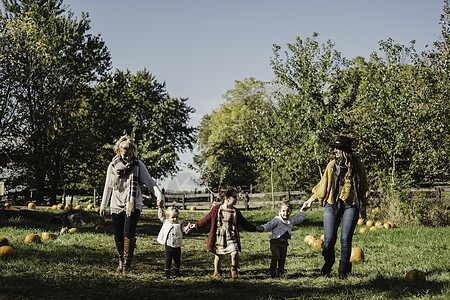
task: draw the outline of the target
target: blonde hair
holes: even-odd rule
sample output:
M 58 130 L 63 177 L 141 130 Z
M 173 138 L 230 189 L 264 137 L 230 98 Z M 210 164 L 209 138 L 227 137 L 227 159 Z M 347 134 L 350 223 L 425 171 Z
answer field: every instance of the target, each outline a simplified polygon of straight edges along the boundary
M 179 215 L 179 211 L 178 210 L 175 206 L 175 203 L 171 203 L 173 204 L 168 208 L 166 209 L 165 214 L 165 218 L 167 219 L 176 214 L 177 215 Z
M 289 200 L 283 200 L 283 202 L 281 202 L 278 206 L 278 211 L 280 212 L 282 207 L 284 206 L 288 207 L 288 208 L 291 212 L 293 209 L 293 204 L 291 204 Z
M 116 154 L 120 154 L 121 149 L 125 150 L 129 150 L 129 149 L 134 153 L 132 154 L 136 154 L 136 147 L 131 137 L 127 135 L 125 135 L 119 138 L 114 147 L 114 150 Z

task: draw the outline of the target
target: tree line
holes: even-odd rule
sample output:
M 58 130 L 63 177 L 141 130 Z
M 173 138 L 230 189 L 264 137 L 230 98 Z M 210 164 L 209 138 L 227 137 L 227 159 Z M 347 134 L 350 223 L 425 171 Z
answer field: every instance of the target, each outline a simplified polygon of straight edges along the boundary
M 299 37 L 284 47 L 273 45 L 273 55 L 270 60 L 275 79 L 270 82 L 263 82 L 254 78 L 249 78 L 235 82 L 235 87 L 224 94 L 224 102 L 220 107 L 202 118 L 197 137 L 198 154 L 194 158 L 194 166 L 200 171 L 203 182 L 213 189 L 228 184 L 233 185 L 256 186 L 257 191 L 269 191 L 272 185 L 276 191 L 307 190 L 317 183 L 327 163 L 333 156 L 329 143 L 339 134 L 349 135 L 353 140 L 354 151 L 364 161 L 372 189 L 394 185 L 411 186 L 430 185 L 437 182 L 449 182 L 450 152 L 449 118 L 450 108 L 449 94 L 450 82 L 450 50 L 449 1 L 445 0 L 440 22 L 442 30 L 439 39 L 420 53 L 415 48 L 415 41 L 411 41 L 410 45 L 400 45 L 390 38 L 379 42 L 379 51 L 373 51 L 369 58 L 357 57 L 353 59 L 344 59 L 331 40 L 319 43 L 319 33 L 303 39 Z
M 20 186 L 35 189 L 33 196 L 39 202 L 43 200 L 45 190 L 50 189 L 51 203 L 55 203 L 57 187 L 73 188 L 72 183 L 77 183 L 76 188 L 97 188 L 103 185 L 106 167 L 114 154 L 112 145 L 122 134 L 130 134 L 135 140 L 140 158 L 147 165 L 151 174 L 157 178 L 175 174 L 178 170 L 176 163 L 179 159 L 178 153 L 193 148 L 195 128 L 188 126 L 190 115 L 195 110 L 187 104 L 187 98 L 175 98 L 170 96 L 164 83 L 158 82 L 154 75 L 145 69 L 132 74 L 127 70 L 111 70 L 111 56 L 105 43 L 99 35 L 91 35 L 89 15 L 83 13 L 79 19 L 64 5 L 62 0 L 2 0 L 3 8 L 0 17 L 0 175 L 8 187 Z

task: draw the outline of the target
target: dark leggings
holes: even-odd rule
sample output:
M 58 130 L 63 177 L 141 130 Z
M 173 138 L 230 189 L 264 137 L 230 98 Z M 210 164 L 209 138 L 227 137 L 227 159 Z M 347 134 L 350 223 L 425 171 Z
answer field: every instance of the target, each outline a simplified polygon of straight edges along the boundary
M 124 237 L 131 239 L 135 237 L 136 226 L 141 212 L 140 210 L 135 210 L 130 217 L 127 217 L 125 211 L 118 214 L 112 214 L 112 218 L 114 226 L 115 240 L 119 242 L 124 240 Z
M 170 270 L 171 266 L 172 258 L 174 262 L 174 267 L 175 269 L 179 269 L 180 268 L 181 256 L 181 247 L 174 248 L 167 245 L 165 245 L 165 264 L 164 266 L 165 270 Z

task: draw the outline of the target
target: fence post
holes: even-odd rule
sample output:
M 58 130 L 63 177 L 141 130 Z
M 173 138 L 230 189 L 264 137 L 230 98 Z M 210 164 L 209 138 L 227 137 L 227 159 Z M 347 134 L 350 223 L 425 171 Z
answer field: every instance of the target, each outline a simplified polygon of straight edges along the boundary
M 183 209 L 186 209 L 185 202 L 186 195 L 184 194 L 183 193 L 182 200 L 182 205 Z
M 436 199 L 439 204 L 441 200 L 441 190 L 440 188 L 436 188 Z
M 290 197 L 291 199 L 290 195 L 290 191 L 287 191 L 286 194 L 286 200 L 290 201 Z
M 249 196 L 248 192 L 245 193 L 245 197 L 244 206 L 245 210 L 249 210 Z

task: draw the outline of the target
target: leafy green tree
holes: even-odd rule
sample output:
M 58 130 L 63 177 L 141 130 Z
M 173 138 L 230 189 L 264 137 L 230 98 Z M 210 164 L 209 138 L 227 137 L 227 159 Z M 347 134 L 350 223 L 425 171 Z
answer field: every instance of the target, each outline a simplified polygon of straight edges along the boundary
M 122 134 L 128 134 L 133 137 L 137 145 L 139 157 L 146 165 L 153 177 L 160 178 L 175 174 L 179 169 L 177 165 L 179 158 L 178 153 L 188 150 L 193 148 L 195 128 L 189 126 L 190 114 L 196 112 L 193 108 L 187 105 L 187 98 L 175 98 L 170 96 L 166 89 L 165 83 L 161 83 L 156 80 L 155 76 L 146 70 L 139 71 L 134 75 L 128 71 L 124 72 L 116 70 L 112 75 L 103 77 L 94 88 L 94 93 L 89 102 L 89 114 L 88 118 L 92 128 L 91 141 L 93 148 L 97 150 L 97 154 L 90 159 L 88 165 L 93 166 L 87 170 L 86 186 L 99 187 L 104 183 L 105 170 L 114 155 L 112 148 L 115 142 Z
M 52 189 L 52 202 L 56 201 L 56 189 L 66 175 L 79 167 L 76 163 L 75 155 L 84 156 L 86 146 L 85 139 L 87 132 L 84 120 L 87 113 L 86 100 L 89 96 L 90 86 L 98 77 L 106 73 L 110 67 L 110 56 L 104 43 L 99 36 L 89 35 L 90 22 L 84 14 L 78 22 L 71 12 L 62 7 L 62 0 L 2 0 L 4 12 L 0 18 L 7 38 L 2 40 L 3 48 L 8 57 L 2 57 L 0 70 L 2 78 L 8 78 L 8 84 L 2 92 L 2 103 L 16 103 L 8 105 L 2 117 L 2 125 L 11 123 L 4 116 L 18 115 L 21 119 L 14 129 L 3 127 L 4 131 L 17 146 L 13 149 L 3 149 L 7 151 L 24 154 L 16 161 L 29 171 L 28 185 L 37 189 L 36 197 L 38 201 L 42 200 L 44 188 L 48 184 Z M 8 141 L 2 141 L 2 145 L 8 145 Z
M 194 162 L 201 172 L 201 180 L 214 190 L 224 185 L 247 187 L 255 184 L 257 175 L 256 157 L 255 153 L 257 144 L 258 132 L 262 127 L 263 115 L 271 106 L 269 95 L 264 83 L 253 78 L 248 78 L 241 81 L 235 81 L 235 88 L 228 91 L 223 96 L 225 101 L 220 107 L 209 115 L 205 115 L 200 123 L 197 142 L 201 154 L 194 156 Z

